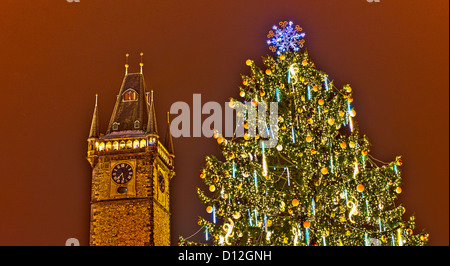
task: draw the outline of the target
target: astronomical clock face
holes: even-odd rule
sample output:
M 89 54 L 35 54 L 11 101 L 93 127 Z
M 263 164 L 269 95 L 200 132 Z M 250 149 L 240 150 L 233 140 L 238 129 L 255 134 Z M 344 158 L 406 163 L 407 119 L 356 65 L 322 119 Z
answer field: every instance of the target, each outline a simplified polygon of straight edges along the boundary
M 159 190 L 160 188 L 161 192 L 164 192 L 165 190 L 165 183 L 164 176 L 161 171 L 158 171 L 158 180 Z
M 118 184 L 124 184 L 131 180 L 131 179 L 133 176 L 133 170 L 131 166 L 129 164 L 125 163 L 121 163 L 117 165 L 116 165 L 112 171 L 112 177 L 114 181 Z

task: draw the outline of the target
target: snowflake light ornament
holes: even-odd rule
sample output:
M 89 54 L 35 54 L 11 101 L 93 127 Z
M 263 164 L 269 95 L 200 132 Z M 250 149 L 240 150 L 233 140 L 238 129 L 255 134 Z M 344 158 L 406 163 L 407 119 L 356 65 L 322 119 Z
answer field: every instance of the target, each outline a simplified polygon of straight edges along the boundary
M 301 33 L 302 29 L 299 25 L 296 25 L 291 21 L 288 22 L 286 21 L 279 22 L 280 28 L 276 25 L 273 26 L 272 30 L 269 31 L 267 43 L 269 45 L 269 49 L 273 52 L 276 52 L 277 55 L 280 55 L 286 52 L 290 49 L 294 51 L 298 51 L 301 47 L 302 48 L 305 41 L 303 38 L 305 35 L 305 33 Z

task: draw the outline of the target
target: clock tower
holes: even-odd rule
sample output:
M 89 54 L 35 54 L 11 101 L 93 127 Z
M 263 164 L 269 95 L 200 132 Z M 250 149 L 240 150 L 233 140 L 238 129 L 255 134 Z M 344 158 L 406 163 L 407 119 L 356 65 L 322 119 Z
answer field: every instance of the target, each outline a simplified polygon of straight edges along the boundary
M 168 115 L 167 120 L 168 125 L 164 145 L 158 132 L 153 91 L 147 92 L 142 71 L 143 66 L 141 53 L 140 73 L 128 73 L 128 64 L 125 65 L 126 70 L 110 120 L 106 134 L 100 134 L 99 128 L 97 96 L 88 140 L 88 147 L 87 158 L 92 167 L 91 199 L 90 216 L 90 245 L 113 246 L 117 245 L 138 246 L 157 246 L 170 245 L 170 225 L 169 184 L 174 174 L 174 153 Z

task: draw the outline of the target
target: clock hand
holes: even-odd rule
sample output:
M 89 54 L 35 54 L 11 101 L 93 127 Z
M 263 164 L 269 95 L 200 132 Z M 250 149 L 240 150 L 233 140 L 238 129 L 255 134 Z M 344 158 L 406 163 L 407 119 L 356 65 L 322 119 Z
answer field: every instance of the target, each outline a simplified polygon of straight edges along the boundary
M 122 181 L 123 183 L 123 172 L 118 176 L 118 180 Z

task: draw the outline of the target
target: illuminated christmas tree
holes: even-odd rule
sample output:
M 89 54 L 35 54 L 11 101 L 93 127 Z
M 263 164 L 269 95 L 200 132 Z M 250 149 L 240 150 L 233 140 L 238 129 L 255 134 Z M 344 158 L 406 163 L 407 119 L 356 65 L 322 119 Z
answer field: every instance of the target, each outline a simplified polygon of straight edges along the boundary
M 206 156 L 206 165 L 202 168 L 200 176 L 210 190 L 205 192 L 198 188 L 199 198 L 206 208 L 207 218 L 200 217 L 198 223 L 205 235 L 206 243 L 196 243 L 180 237 L 180 245 L 353 245 L 427 245 L 428 236 L 425 232 L 414 233 L 415 222 L 413 216 L 405 221 L 402 217 L 405 211 L 404 207 L 394 202 L 401 190 L 401 158 L 397 157 L 391 163 L 383 163 L 370 155 L 370 144 L 366 135 L 361 135 L 354 119 L 356 113 L 352 105 L 352 88 L 347 84 L 341 89 L 336 88 L 325 73 L 317 69 L 306 51 L 301 51 L 304 42 L 302 29 L 291 22 L 280 22 L 279 26 L 274 26 L 268 35 L 270 48 L 277 56 L 263 58 L 264 68 L 259 68 L 251 59 L 245 62 L 250 68 L 250 75 L 244 75 L 240 95 L 247 104 L 246 109 L 237 112 L 237 116 L 243 119 L 245 131 L 242 137 L 237 135 L 229 140 L 218 134 L 214 134 L 225 160 L 221 161 L 213 156 Z M 254 134 L 255 122 L 250 119 L 251 108 L 272 102 L 278 103 L 277 123 L 258 127 L 258 134 Z M 262 141 L 275 137 L 276 144 L 270 148 Z M 230 106 L 234 107 L 240 101 L 231 98 Z M 268 119 L 268 115 L 262 117 L 258 110 L 258 118 Z

